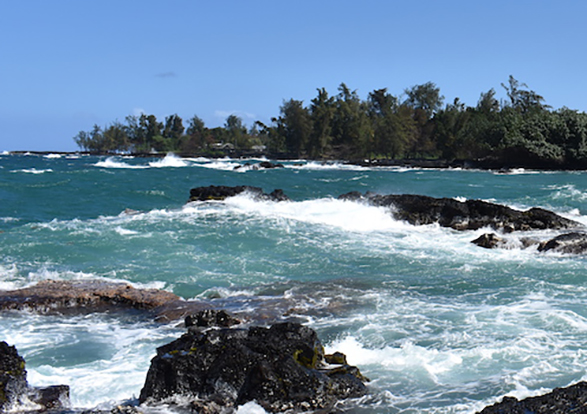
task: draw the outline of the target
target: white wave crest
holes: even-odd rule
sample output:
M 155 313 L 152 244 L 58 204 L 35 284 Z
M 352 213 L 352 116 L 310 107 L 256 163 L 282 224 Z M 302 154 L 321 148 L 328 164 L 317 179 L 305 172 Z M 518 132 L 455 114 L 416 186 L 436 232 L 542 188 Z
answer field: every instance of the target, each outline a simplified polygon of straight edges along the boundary
M 22 172 L 20 173 L 37 174 L 41 174 L 53 172 L 53 170 L 51 169 L 43 169 L 29 168 L 31 169 L 26 169 L 16 170 L 10 171 L 13 173 L 17 173 Z
M 214 169 L 224 171 L 230 171 L 235 170 L 235 168 L 240 166 L 243 164 L 227 159 L 221 159 L 223 160 L 218 160 L 201 164 L 197 164 L 197 166 L 205 168 Z
M 340 162 L 322 162 L 311 161 L 307 162 L 296 163 L 286 166 L 289 168 L 311 170 L 338 170 L 359 171 L 363 171 L 368 170 L 368 168 L 356 165 L 349 164 L 345 164 Z
M 142 169 L 149 168 L 148 166 L 140 165 L 134 165 L 123 162 L 118 161 L 113 157 L 108 157 L 107 159 L 102 161 L 98 161 L 94 166 L 103 168 L 122 169 Z
M 257 201 L 246 195 L 240 195 L 225 200 L 224 204 L 231 209 L 243 213 L 249 213 L 276 218 L 286 219 L 315 224 L 320 224 L 339 228 L 347 231 L 362 232 L 369 232 L 387 229 L 395 229 L 405 226 L 400 222 L 394 220 L 386 208 L 370 206 L 360 203 L 333 199 L 329 198 L 317 199 L 295 202 L 263 202 Z
M 163 158 L 157 161 L 149 162 L 149 166 L 154 168 L 181 167 L 185 167 L 189 166 L 189 163 L 175 155 L 170 153 Z
M 575 185 L 571 184 L 566 184 L 562 185 L 551 185 L 546 188 L 553 191 L 552 196 L 553 199 L 560 199 L 565 200 L 565 199 L 577 201 L 583 201 L 587 199 L 587 192 L 577 189 Z

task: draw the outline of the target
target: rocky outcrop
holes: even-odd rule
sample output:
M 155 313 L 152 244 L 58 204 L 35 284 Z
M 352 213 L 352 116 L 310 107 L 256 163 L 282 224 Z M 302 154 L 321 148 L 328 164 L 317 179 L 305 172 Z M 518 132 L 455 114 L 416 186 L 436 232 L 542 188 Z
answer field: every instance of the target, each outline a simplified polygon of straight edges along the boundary
M 480 247 L 491 249 L 501 247 L 505 245 L 505 240 L 494 233 L 488 233 L 482 235 L 476 239 L 470 242 Z
M 549 251 L 566 254 L 583 254 L 587 253 L 587 233 L 577 232 L 568 233 L 562 234 L 547 241 L 540 243 L 538 247 L 538 251 L 543 252 Z
M 267 161 L 262 161 L 262 162 L 254 164 L 248 162 L 242 165 L 237 165 L 239 166 L 234 167 L 234 170 L 239 170 L 244 169 L 249 170 L 272 169 L 281 168 L 285 168 L 283 164 L 278 163 L 274 163 Z
M 0 412 L 17 411 L 19 405 L 25 404 L 31 402 L 38 405 L 41 410 L 65 408 L 69 405 L 69 387 L 66 385 L 60 385 L 42 388 L 29 387 L 26 377 L 25 361 L 18 353 L 14 346 L 10 346 L 5 342 L 0 342 Z
M 502 401 L 491 406 L 484 408 L 479 414 L 565 414 L 572 413 L 583 414 L 587 413 L 587 382 L 580 382 L 566 388 L 556 388 L 550 393 L 540 396 L 527 398 L 520 401 L 514 397 L 504 397 Z
M 93 312 L 117 309 L 134 309 L 151 310 L 169 303 L 179 301 L 179 297 L 171 292 L 155 289 L 137 289 L 126 283 L 118 283 L 96 280 L 83 280 L 65 281 L 47 280 L 30 287 L 9 291 L 0 291 L 0 309 L 7 310 L 33 310 L 41 312 L 56 312 L 67 313 L 68 310 Z
M 444 227 L 448 227 L 458 230 L 474 230 L 485 227 L 489 227 L 506 232 L 510 232 L 518 230 L 556 229 L 564 229 L 581 227 L 580 223 L 564 218 L 550 211 L 540 208 L 532 208 L 526 211 L 515 210 L 509 207 L 480 200 L 459 201 L 451 198 L 436 198 L 419 195 L 381 195 L 369 193 L 363 194 L 356 192 L 352 192 L 340 196 L 339 199 L 348 200 L 362 200 L 372 205 L 390 208 L 395 219 L 402 220 L 415 225 L 422 225 L 436 223 Z
M 64 281 L 46 280 L 32 286 L 20 289 L 8 291 L 0 291 L 0 310 L 24 310 L 47 314 L 63 314 L 67 315 L 92 313 L 97 312 L 138 311 L 158 322 L 165 323 L 180 320 L 191 314 L 212 307 L 210 303 L 193 300 L 187 301 L 170 292 L 157 289 L 143 289 L 135 288 L 126 283 L 119 283 L 100 280 L 86 280 Z
M 143 289 L 135 288 L 126 283 L 119 283 L 100 280 L 56 281 L 48 280 L 26 288 L 8 291 L 0 291 L 0 311 L 23 310 L 46 314 L 76 315 L 98 312 L 131 312 L 137 316 L 152 318 L 157 322 L 164 323 L 183 321 L 186 317 L 207 309 L 214 311 L 225 307 L 226 301 L 221 298 L 186 300 L 170 292 L 156 289 Z M 247 297 L 246 300 L 255 310 L 246 313 L 247 322 L 268 324 L 274 321 L 282 321 L 285 315 L 290 320 L 295 319 L 295 304 L 297 300 L 292 297 L 276 297 L 272 300 L 255 300 Z M 231 298 L 228 302 L 235 300 Z
M 515 244 L 523 248 L 527 248 L 532 246 L 536 247 L 539 252 L 551 252 L 565 254 L 573 254 L 578 255 L 587 253 L 587 233 L 580 232 L 562 233 L 555 237 L 544 241 L 540 241 L 532 238 L 520 238 Z M 493 233 L 490 233 L 482 235 L 476 239 L 470 242 L 481 247 L 490 249 L 497 248 L 507 248 L 513 244 L 508 244 L 508 240 Z
M 152 360 L 145 384 L 140 394 L 140 402 L 147 405 L 181 396 L 190 398 L 192 408 L 199 412 L 231 412 L 237 406 L 254 400 L 266 410 L 272 412 L 328 409 L 341 399 L 363 396 L 366 392 L 365 379 L 356 367 L 348 366 L 343 355 L 325 356 L 322 345 L 314 331 L 297 323 L 280 323 L 269 327 L 252 327 L 248 329 L 223 328 L 207 329 L 191 326 L 181 338 L 157 349 L 157 354 Z M 202 318 L 198 316 L 191 320 L 211 320 L 209 315 Z
M 189 201 L 200 201 L 221 200 L 238 195 L 242 193 L 246 193 L 257 199 L 271 201 L 288 201 L 289 199 L 279 188 L 268 194 L 264 193 L 262 189 L 258 187 L 248 186 L 211 186 L 201 187 L 194 188 L 190 190 L 190 196 Z

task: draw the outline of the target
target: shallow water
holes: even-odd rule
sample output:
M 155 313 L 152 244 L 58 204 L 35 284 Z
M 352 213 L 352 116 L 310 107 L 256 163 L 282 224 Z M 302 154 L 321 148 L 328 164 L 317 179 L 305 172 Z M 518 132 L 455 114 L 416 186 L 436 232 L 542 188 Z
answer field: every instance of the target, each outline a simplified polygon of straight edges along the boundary
M 335 199 L 347 191 L 424 194 L 437 197 L 478 198 L 521 209 L 540 206 L 586 224 L 587 174 L 580 172 L 544 172 L 518 170 L 509 175 L 483 171 L 364 168 L 339 164 L 285 162 L 286 169 L 257 170 L 233 167 L 254 161 L 202 159 L 0 155 L 0 289 L 19 288 L 47 279 L 101 279 L 131 282 L 135 286 L 167 289 L 187 299 L 207 298 L 232 311 L 253 315 L 259 312 L 295 315 L 316 330 L 329 350 L 340 350 L 371 379 L 369 396 L 343 405 L 355 413 L 472 413 L 508 394 L 522 398 L 585 379 L 587 331 L 587 274 L 585 257 L 538 253 L 535 248 L 499 250 L 484 250 L 469 242 L 488 230 L 459 232 L 434 225 L 417 227 L 393 220 L 388 210 Z M 5 313 L 0 320 L 0 339 L 16 345 L 25 360 L 32 385 L 71 384 L 72 404 L 80 408 L 112 405 L 138 395 L 155 348 L 182 334 L 180 327 L 157 325 L 131 315 L 43 316 L 26 313 Z M 190 188 L 208 185 L 255 185 L 268 192 L 280 187 L 293 201 L 284 203 L 259 202 L 242 195 L 222 202 L 187 203 Z M 258 412 L 260 407 L 249 404 L 241 412 Z M 545 237 L 554 233 L 531 232 L 523 235 Z

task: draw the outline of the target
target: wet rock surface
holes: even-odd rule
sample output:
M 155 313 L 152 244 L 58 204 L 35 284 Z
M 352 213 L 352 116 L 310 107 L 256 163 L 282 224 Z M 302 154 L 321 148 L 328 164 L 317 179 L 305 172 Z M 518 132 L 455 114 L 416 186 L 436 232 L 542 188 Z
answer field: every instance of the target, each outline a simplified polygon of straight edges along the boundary
M 556 388 L 550 393 L 540 396 L 527 398 L 520 401 L 513 397 L 506 397 L 500 402 L 485 408 L 477 414 L 571 414 L 569 413 L 583 414 L 587 413 L 587 382 L 580 382 L 576 384 L 565 388 Z
M 219 201 L 224 200 L 229 197 L 233 197 L 242 193 L 248 193 L 256 199 L 271 201 L 287 201 L 290 199 L 279 189 L 277 189 L 268 194 L 264 192 L 261 188 L 252 186 L 215 186 L 210 186 L 191 188 L 189 201 L 206 201 L 215 200 Z
M 359 397 L 366 393 L 365 379 L 356 367 L 349 366 L 341 353 L 333 357 L 325 357 L 322 345 L 314 331 L 297 323 L 286 322 L 266 327 L 251 327 L 247 329 L 224 328 L 208 329 L 192 326 L 181 338 L 157 349 L 157 354 L 152 360 L 145 384 L 140 394 L 140 403 L 149 405 L 178 396 L 191 397 L 193 408 L 200 412 L 220 412 L 254 400 L 266 410 L 272 412 L 291 410 L 295 412 L 330 408 L 341 399 Z M 196 316 L 193 320 L 201 319 Z
M 543 252 L 547 252 L 549 251 L 566 254 L 583 254 L 587 253 L 587 233 L 577 232 L 568 233 L 562 234 L 547 241 L 540 243 L 538 247 L 538 251 Z
M 250 163 L 248 162 L 242 165 L 237 165 L 239 166 L 234 167 L 234 170 L 248 169 L 252 170 L 269 169 L 281 168 L 285 168 L 283 164 L 278 163 L 274 163 L 267 161 L 263 161 L 259 163 Z
M 372 205 L 391 208 L 394 219 L 402 220 L 415 225 L 423 225 L 437 223 L 444 227 L 448 227 L 458 230 L 476 230 L 480 228 L 487 227 L 506 232 L 521 230 L 565 229 L 582 227 L 580 223 L 567 219 L 547 210 L 540 208 L 532 208 L 526 211 L 518 211 L 509 207 L 480 200 L 471 200 L 461 201 L 451 198 L 435 198 L 427 196 L 406 194 L 398 195 L 383 195 L 368 193 L 351 192 L 340 196 L 342 200 L 364 201 Z
M 179 296 L 166 291 L 155 289 L 137 289 L 126 283 L 117 283 L 98 280 L 66 281 L 47 280 L 30 287 L 9 291 L 0 291 L 0 310 L 32 310 L 46 313 L 53 312 L 67 313 L 68 311 L 81 312 L 93 312 L 117 309 L 127 309 L 150 310 L 170 303 L 174 303 L 180 300 Z
M 18 412 L 20 405 L 31 402 L 39 406 L 40 410 L 60 409 L 69 406 L 69 387 L 66 385 L 59 385 L 41 388 L 31 387 L 28 385 L 26 376 L 25 361 L 18 353 L 15 347 L 9 345 L 5 342 L 0 342 L 0 412 L 14 411 Z
M 515 240 L 515 244 L 523 248 L 534 247 L 539 252 L 550 252 L 554 253 L 578 255 L 587 254 L 587 233 L 576 232 L 561 234 L 553 238 L 541 241 L 531 238 L 522 237 L 522 238 Z M 482 235 L 476 239 L 470 242 L 484 248 L 490 249 L 499 248 L 509 248 L 513 244 L 509 244 L 508 240 L 493 233 L 490 233 Z
M 472 240 L 471 243 L 484 248 L 491 249 L 501 247 L 505 245 L 505 240 L 494 233 L 488 233 L 482 235 L 476 239 Z
M 46 280 L 32 286 L 20 289 L 8 291 L 0 291 L 0 311 L 22 310 L 31 311 L 43 314 L 73 315 L 100 312 L 132 312 L 151 318 L 160 323 L 168 323 L 184 319 L 188 315 L 213 307 L 210 303 L 194 300 L 185 300 L 170 292 L 157 289 L 143 289 L 135 288 L 128 284 L 111 282 L 100 280 L 64 281 Z

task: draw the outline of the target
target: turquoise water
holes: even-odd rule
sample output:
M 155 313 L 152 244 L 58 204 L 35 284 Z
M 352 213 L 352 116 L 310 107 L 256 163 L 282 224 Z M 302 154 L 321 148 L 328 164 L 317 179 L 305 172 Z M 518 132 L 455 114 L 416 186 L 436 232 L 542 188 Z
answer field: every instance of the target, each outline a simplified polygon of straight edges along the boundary
M 518 236 L 546 238 L 554 232 L 533 232 L 510 236 L 511 249 L 484 250 L 469 242 L 488 230 L 458 232 L 433 225 L 417 227 L 393 220 L 387 210 L 335 199 L 348 191 L 422 194 L 439 197 L 479 198 L 523 209 L 539 205 L 586 224 L 587 173 L 575 172 L 540 172 L 519 170 L 508 174 L 480 171 L 399 169 L 373 169 L 334 164 L 288 162 L 283 170 L 233 169 L 246 161 L 199 159 L 0 155 L 0 289 L 14 289 L 48 279 L 102 279 L 129 282 L 136 286 L 167 289 L 187 299 L 206 299 L 251 318 L 288 314 L 315 328 L 329 350 L 340 350 L 371 379 L 369 397 L 344 403 L 342 409 L 355 413 L 472 413 L 508 394 L 520 398 L 586 379 L 587 345 L 587 261 L 582 257 L 538 253 L 535 248 L 521 249 Z M 158 325 L 129 315 L 41 316 L 23 312 L 4 314 L 0 320 L 0 339 L 16 345 L 27 361 L 29 380 L 33 385 L 70 384 L 75 408 L 107 407 L 138 395 L 155 348 L 182 334 L 176 325 Z M 190 188 L 207 185 L 255 185 L 268 192 L 280 187 L 293 201 L 284 203 L 255 201 L 243 195 L 221 202 L 187 203 Z M 242 412 L 259 410 L 248 406 Z

